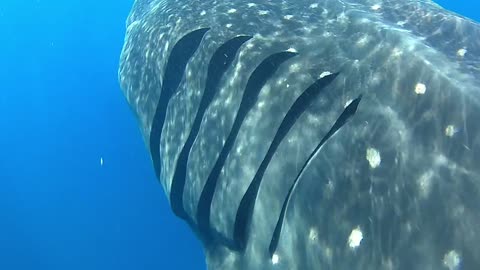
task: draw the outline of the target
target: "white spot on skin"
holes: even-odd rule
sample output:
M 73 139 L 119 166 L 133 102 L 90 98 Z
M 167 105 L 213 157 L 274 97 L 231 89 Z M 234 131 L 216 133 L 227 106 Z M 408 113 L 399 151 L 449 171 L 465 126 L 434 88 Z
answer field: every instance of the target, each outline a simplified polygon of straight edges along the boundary
M 332 194 L 335 189 L 335 186 L 332 180 L 330 179 L 329 179 L 326 185 L 326 192 L 327 190 L 328 194 Z
M 309 236 L 310 241 L 316 241 L 316 240 L 318 237 L 318 233 L 316 229 L 317 228 L 312 227 L 311 229 L 310 227 Z
M 225 99 L 224 104 L 228 106 L 229 105 L 232 103 L 232 96 L 229 96 Z
M 337 17 L 337 22 L 343 24 L 344 24 L 348 23 L 349 19 L 346 14 L 347 13 L 344 12 L 340 13 Z
M 331 37 L 332 35 L 332 33 L 327 31 L 326 31 L 322 34 L 324 38 L 325 37 Z
M 271 259 L 273 265 L 278 264 L 279 260 L 279 256 L 275 253 L 274 253 Z
M 319 76 L 320 79 L 327 76 L 332 74 L 332 73 L 328 71 L 323 71 L 325 72 L 322 72 Z
M 458 270 L 460 267 L 461 261 L 461 257 L 459 253 L 458 255 L 458 252 L 454 250 L 452 250 L 448 252 L 448 253 L 444 255 L 443 262 L 444 266 L 445 266 L 450 270 Z
M 353 229 L 350 235 L 348 240 L 348 244 L 351 249 L 355 249 L 360 246 L 361 242 L 363 239 L 363 234 L 359 227 L 355 227 L 357 228 Z
M 228 14 L 232 14 L 237 12 L 237 10 L 233 8 L 231 10 L 230 8 L 227 12 Z
M 455 126 L 451 125 L 448 125 L 445 129 L 445 135 L 448 137 L 453 137 L 458 131 L 458 130 Z
M 380 165 L 381 161 L 380 153 L 374 148 L 368 148 L 366 152 L 366 158 L 368 161 L 371 168 L 376 168 Z
M 260 100 L 257 104 L 258 108 L 263 108 L 265 106 L 265 102 L 261 101 Z
M 394 49 L 393 47 L 392 54 L 391 53 L 392 57 L 398 57 L 402 55 L 403 53 L 404 52 L 400 49 L 396 47 Z
M 370 38 L 366 35 L 364 35 L 358 40 L 357 41 L 357 46 L 358 46 L 362 47 L 368 43 L 369 39 Z
M 277 80 L 277 82 L 276 82 L 278 86 L 282 86 L 286 81 L 286 79 L 284 78 Z
M 297 63 L 293 64 L 292 64 L 289 69 L 290 72 L 298 72 L 300 69 L 300 65 Z
M 464 48 L 460 49 L 457 51 L 457 56 L 461 57 L 462 58 L 464 57 L 467 52 L 468 51 Z
M 348 107 L 351 103 L 353 100 L 351 99 L 349 100 L 345 103 L 344 108 Z
M 444 155 L 440 154 L 439 154 L 435 156 L 434 160 L 434 164 L 438 166 L 446 166 L 448 162 L 448 160 Z
M 295 53 L 299 52 L 294 48 L 291 48 L 287 49 L 287 52 Z
M 418 187 L 422 198 L 427 198 L 430 193 L 432 184 L 432 179 L 434 175 L 434 171 L 430 170 L 421 175 L 421 176 L 418 180 Z
M 371 5 L 371 10 L 377 11 L 381 9 L 381 5 L 377 4 L 376 4 L 372 6 Z
M 426 90 L 426 85 L 422 83 L 417 83 L 415 87 L 415 93 L 419 95 L 421 95 L 425 94 Z
M 328 258 L 326 259 L 331 260 L 333 255 L 333 252 L 331 248 L 327 246 L 327 247 L 324 248 L 324 254 L 325 258 Z
M 387 259 L 383 259 L 382 262 L 383 267 L 382 269 L 388 270 L 392 270 L 397 268 L 394 268 L 393 262 L 391 258 L 385 258 Z

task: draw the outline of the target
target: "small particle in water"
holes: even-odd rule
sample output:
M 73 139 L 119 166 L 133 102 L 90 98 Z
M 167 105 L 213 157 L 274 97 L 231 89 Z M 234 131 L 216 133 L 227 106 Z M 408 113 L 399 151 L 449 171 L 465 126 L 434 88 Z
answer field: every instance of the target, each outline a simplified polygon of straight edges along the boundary
M 380 165 L 381 161 L 381 159 L 379 151 L 374 148 L 368 148 L 366 152 L 366 158 L 371 168 L 376 168 Z
M 200 15 L 202 16 L 206 15 L 206 11 L 204 10 L 202 11 L 201 11 Z
M 448 137 L 453 137 L 458 131 L 458 130 L 455 126 L 451 125 L 448 125 L 445 129 L 445 135 Z
M 285 14 L 284 19 L 289 20 L 291 20 L 293 17 L 293 15 L 286 15 Z
M 458 252 L 454 250 L 450 250 L 449 252 L 444 255 L 443 262 L 444 266 L 445 266 L 450 270 L 458 270 L 460 266 L 461 262 L 461 257 L 459 253 L 458 255 Z
M 232 14 L 237 12 L 237 10 L 233 8 L 231 10 L 230 8 L 227 12 L 227 13 Z
M 274 264 L 278 264 L 279 260 L 279 256 L 275 253 L 274 253 L 271 259 L 272 263 L 272 264 L 276 265 Z
M 100 157 L 100 165 L 103 166 L 104 162 L 103 157 Z
M 371 5 L 371 9 L 375 11 L 379 10 L 380 8 L 381 10 L 381 5 L 377 4 L 376 4 L 372 6 Z
M 311 4 L 309 7 L 309 8 L 314 9 L 314 8 L 318 8 L 318 3 L 313 3 L 315 4 Z
M 426 90 L 426 85 L 422 83 L 417 83 L 415 87 L 415 93 L 421 95 L 425 94 Z
M 232 24 L 228 23 L 230 24 L 226 24 L 226 26 L 227 28 L 231 28 L 232 26 Z
M 270 12 L 265 10 L 261 10 L 257 13 L 260 15 L 266 15 Z
M 457 56 L 463 58 L 467 52 L 466 48 L 462 48 L 457 51 Z
M 361 242 L 363 239 L 363 234 L 359 227 L 355 227 L 357 228 L 353 229 L 350 235 L 348 240 L 348 244 L 351 249 L 356 249 L 359 245 L 360 247 Z

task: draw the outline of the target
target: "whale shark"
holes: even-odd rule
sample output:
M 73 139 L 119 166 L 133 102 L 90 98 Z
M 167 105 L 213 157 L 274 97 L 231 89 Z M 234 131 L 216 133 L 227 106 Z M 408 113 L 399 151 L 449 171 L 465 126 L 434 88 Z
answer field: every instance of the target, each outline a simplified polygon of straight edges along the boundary
M 480 269 L 480 24 L 449 11 L 429 0 L 136 0 L 127 19 L 125 41 L 120 58 L 119 79 L 123 93 L 137 120 L 157 178 L 168 198 L 173 213 L 185 222 L 202 242 L 208 269 Z

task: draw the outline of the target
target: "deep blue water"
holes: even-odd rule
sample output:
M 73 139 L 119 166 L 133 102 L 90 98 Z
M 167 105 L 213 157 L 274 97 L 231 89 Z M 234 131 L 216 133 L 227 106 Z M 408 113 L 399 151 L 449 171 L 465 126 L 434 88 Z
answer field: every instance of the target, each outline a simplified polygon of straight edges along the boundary
M 0 7 L 0 234 L 0 269 L 72 269 L 206 269 L 200 243 L 183 222 L 173 216 L 161 187 L 157 182 L 137 124 L 118 86 L 117 77 L 118 60 L 124 37 L 125 19 L 133 2 L 124 0 L 1 0 Z M 444 7 L 480 21 L 480 3 L 476 0 L 437 0 Z M 105 161 L 100 166 L 100 158 Z

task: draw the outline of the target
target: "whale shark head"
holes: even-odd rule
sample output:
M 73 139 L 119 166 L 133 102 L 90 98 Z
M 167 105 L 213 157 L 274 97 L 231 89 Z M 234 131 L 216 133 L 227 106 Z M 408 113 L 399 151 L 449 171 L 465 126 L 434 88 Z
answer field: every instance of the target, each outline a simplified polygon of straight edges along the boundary
M 228 1 L 136 0 L 127 22 L 127 32 L 120 62 L 119 79 L 128 102 L 137 118 L 158 179 L 168 197 L 173 212 L 187 223 L 204 244 L 208 269 L 480 269 L 480 25 L 446 10 L 428 0 L 234 0 Z

